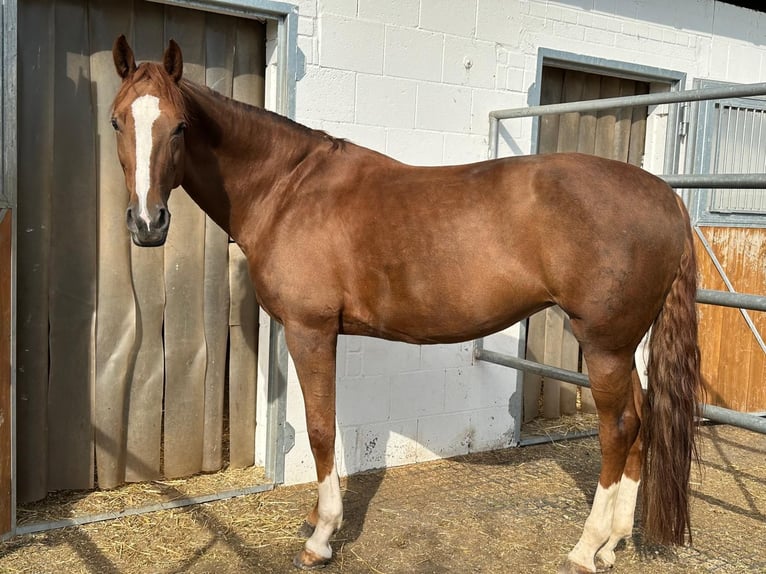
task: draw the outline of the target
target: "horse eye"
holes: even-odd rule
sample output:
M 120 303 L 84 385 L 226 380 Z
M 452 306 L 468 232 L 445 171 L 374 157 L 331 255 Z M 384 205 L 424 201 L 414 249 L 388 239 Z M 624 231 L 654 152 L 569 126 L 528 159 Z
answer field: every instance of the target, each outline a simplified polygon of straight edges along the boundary
M 186 129 L 188 125 L 184 122 L 180 122 L 176 127 L 172 134 L 173 136 L 177 136 L 182 134 Z
M 119 131 L 119 125 L 115 117 L 111 119 L 111 124 L 113 128 L 115 131 Z

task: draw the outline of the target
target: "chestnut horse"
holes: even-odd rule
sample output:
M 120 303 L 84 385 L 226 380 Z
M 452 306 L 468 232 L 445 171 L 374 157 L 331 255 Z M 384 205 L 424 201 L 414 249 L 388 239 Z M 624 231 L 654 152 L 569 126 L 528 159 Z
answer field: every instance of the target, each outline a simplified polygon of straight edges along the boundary
M 614 565 L 614 547 L 632 532 L 639 482 L 642 481 L 645 534 L 662 543 L 684 543 L 689 530 L 688 483 L 695 448 L 697 397 L 701 388 L 695 300 L 696 268 L 689 218 L 681 201 L 663 181 L 637 167 L 588 155 L 566 154 L 509 158 L 451 167 L 414 167 L 260 109 L 239 103 L 182 78 L 183 63 L 180 47 L 171 40 L 161 63 L 136 64 L 132 50 L 122 35 L 113 46 L 114 63 L 123 83 L 114 101 L 112 123 L 130 197 L 126 223 L 136 245 L 153 246 L 164 243 L 171 220 L 167 205 L 170 190 L 181 184 L 193 200 L 238 243 L 246 255 L 259 304 L 283 326 L 305 400 L 308 433 L 317 471 L 318 501 L 307 517 L 308 540 L 293 562 L 300 568 L 322 567 L 332 558 L 330 539 L 342 522 L 342 501 L 334 457 L 336 345 L 339 334 L 362 335 L 420 344 L 461 342 L 489 335 L 555 303 L 567 312 L 585 357 L 598 414 L 602 463 L 595 499 L 581 537 L 561 566 L 564 572 L 592 572 Z M 644 397 L 633 359 L 637 345 L 650 328 L 649 391 Z

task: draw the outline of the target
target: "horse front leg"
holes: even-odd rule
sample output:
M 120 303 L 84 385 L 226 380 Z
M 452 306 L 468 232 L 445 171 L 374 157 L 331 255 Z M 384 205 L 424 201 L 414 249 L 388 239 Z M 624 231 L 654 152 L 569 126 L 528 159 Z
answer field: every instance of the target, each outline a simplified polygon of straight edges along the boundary
M 602 466 L 591 511 L 586 521 L 579 541 L 568 555 L 559 573 L 576 574 L 599 572 L 612 567 L 614 563 L 614 547 L 631 532 L 640 470 L 640 445 L 638 436 L 640 421 L 633 394 L 632 359 L 612 356 L 604 357 L 586 357 L 592 389 L 599 416 L 599 434 L 602 457 Z
M 294 361 L 304 399 L 308 434 L 316 468 L 318 485 L 318 501 L 308 516 L 302 532 L 309 536 L 302 551 L 295 556 L 293 564 L 300 569 L 312 569 L 324 567 L 332 559 L 332 551 L 329 540 L 340 527 L 342 520 L 342 501 L 334 454 L 335 436 L 335 374 L 337 333 L 333 331 L 286 324 L 285 333 L 288 348 Z

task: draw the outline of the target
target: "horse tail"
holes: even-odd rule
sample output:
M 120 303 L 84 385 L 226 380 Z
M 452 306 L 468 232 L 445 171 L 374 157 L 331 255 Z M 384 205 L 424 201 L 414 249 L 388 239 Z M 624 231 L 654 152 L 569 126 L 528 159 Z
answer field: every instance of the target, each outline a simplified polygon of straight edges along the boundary
M 647 369 L 649 384 L 643 407 L 643 470 L 642 506 L 644 530 L 648 539 L 663 544 L 684 544 L 687 532 L 691 543 L 689 499 L 690 493 L 689 482 L 692 460 L 699 464 L 697 440 L 699 400 L 703 398 L 704 388 L 700 372 L 700 353 L 698 343 L 698 320 L 695 300 L 697 287 L 697 267 L 691 230 L 685 208 L 681 207 L 687 221 L 686 242 L 677 273 L 663 306 L 654 322 L 650 337 Z

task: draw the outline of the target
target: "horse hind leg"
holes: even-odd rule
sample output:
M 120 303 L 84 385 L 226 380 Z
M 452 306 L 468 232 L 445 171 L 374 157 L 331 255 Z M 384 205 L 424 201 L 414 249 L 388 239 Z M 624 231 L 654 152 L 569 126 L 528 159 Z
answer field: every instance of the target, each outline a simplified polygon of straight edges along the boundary
M 640 428 L 638 434 L 629 451 L 623 474 L 621 478 L 615 506 L 610 537 L 597 553 L 596 558 L 597 567 L 612 568 L 615 562 L 615 549 L 620 542 L 631 537 L 633 529 L 636 504 L 641 473 L 642 455 L 642 438 Z M 635 367 L 632 371 L 633 393 L 633 403 L 640 422 L 641 418 L 643 399 L 643 392 L 638 374 Z
M 589 353 L 585 351 L 592 391 L 599 416 L 599 434 L 602 457 L 602 465 L 591 511 L 585 523 L 581 537 L 560 569 L 561 573 L 574 573 L 597 572 L 610 568 L 614 563 L 614 549 L 620 541 L 631 534 L 641 464 L 639 436 L 640 419 L 636 401 L 636 384 L 640 385 L 633 363 L 632 351 L 617 353 Z

